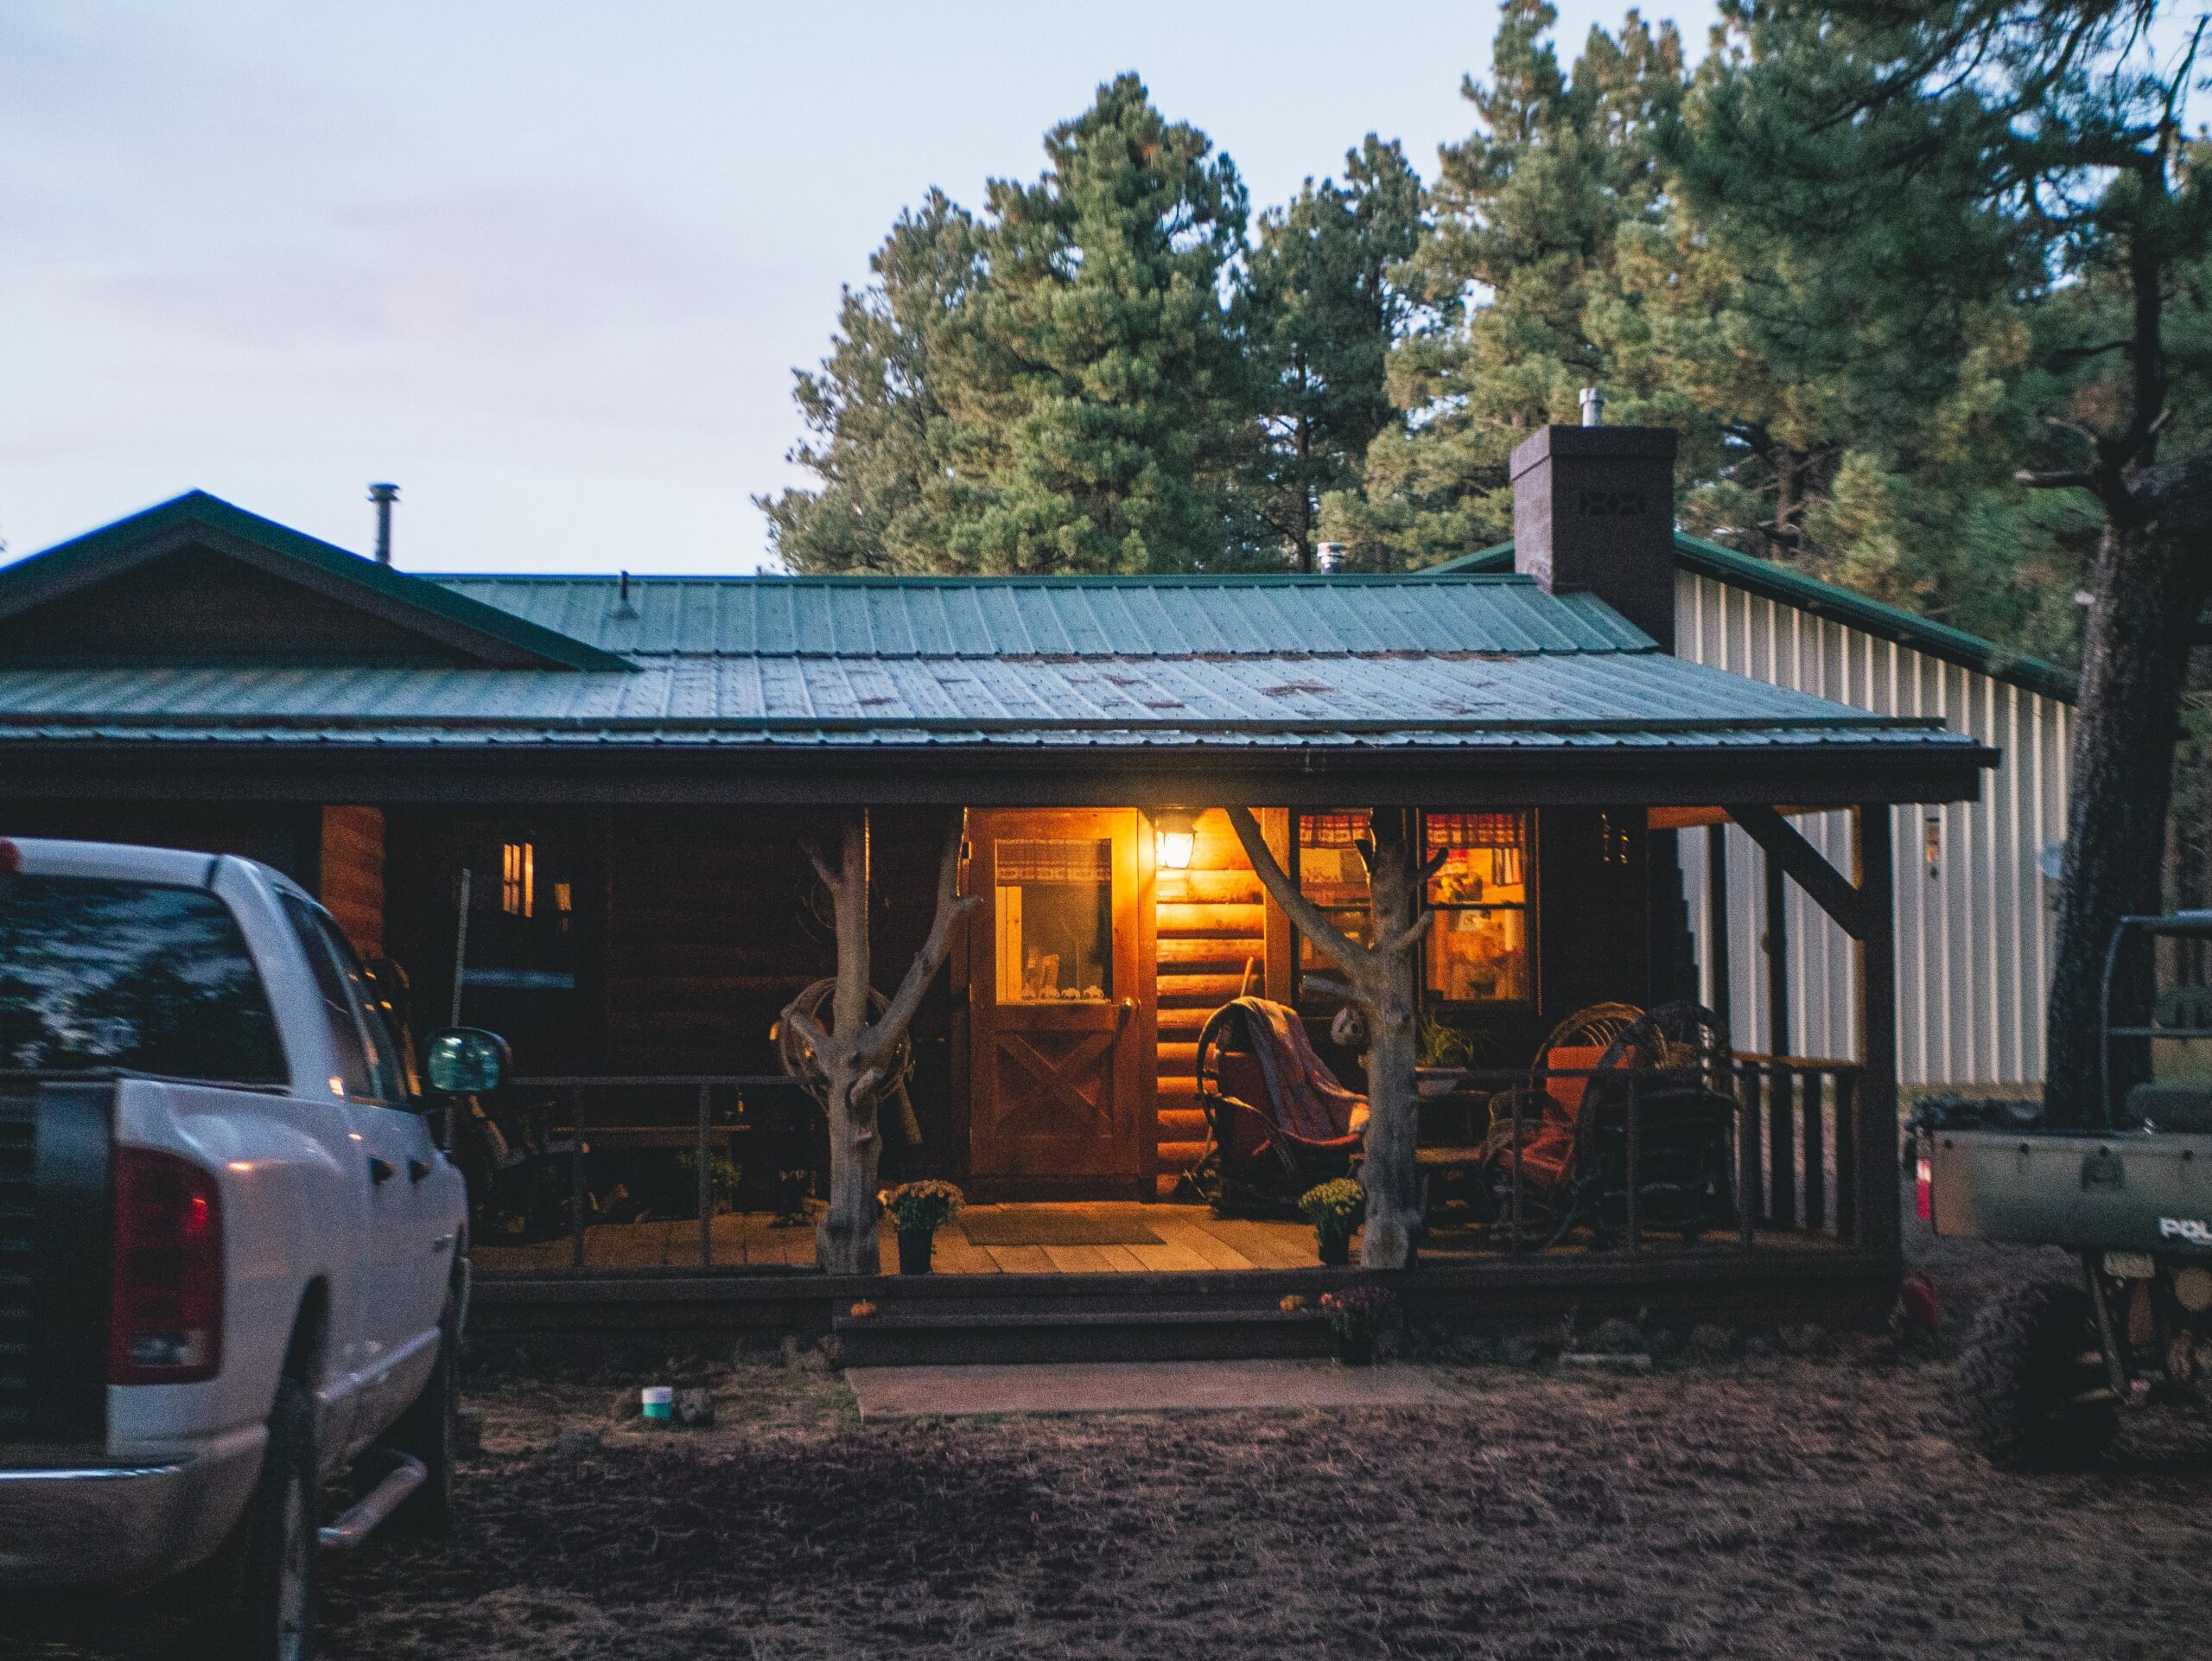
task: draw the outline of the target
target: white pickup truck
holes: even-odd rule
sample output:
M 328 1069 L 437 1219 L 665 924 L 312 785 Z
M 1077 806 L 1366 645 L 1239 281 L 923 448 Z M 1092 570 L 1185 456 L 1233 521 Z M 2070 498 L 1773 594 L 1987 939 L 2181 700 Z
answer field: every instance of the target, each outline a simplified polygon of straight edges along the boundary
M 403 1042 L 342 932 L 311 897 L 274 870 L 239 857 L 27 838 L 0 843 L 0 1611 L 9 1590 L 188 1585 L 212 1652 L 252 1661 L 309 1653 L 316 1550 L 355 1542 L 388 1517 L 437 1531 L 450 1507 L 455 1352 L 469 1292 L 465 1183 L 433 1138 Z M 430 1041 L 428 1071 L 441 1088 L 489 1089 L 505 1058 L 490 1034 L 454 1030 Z M 326 1524 L 319 1496 L 342 1486 L 352 1504 Z

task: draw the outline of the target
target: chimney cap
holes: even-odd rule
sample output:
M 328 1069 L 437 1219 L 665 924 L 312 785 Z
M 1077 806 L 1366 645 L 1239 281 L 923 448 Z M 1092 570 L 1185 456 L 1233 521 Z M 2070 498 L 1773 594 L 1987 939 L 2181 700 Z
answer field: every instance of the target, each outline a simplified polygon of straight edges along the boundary
M 1603 425 L 1604 395 L 1601 388 L 1594 385 L 1580 389 L 1579 398 L 1582 427 L 1595 428 Z
M 1516 480 L 1533 468 L 1554 459 L 1578 458 L 1621 459 L 1643 457 L 1663 459 L 1671 464 L 1678 450 L 1679 435 L 1673 427 L 1611 426 L 1593 428 L 1554 424 L 1538 429 L 1515 448 L 1509 463 L 1509 475 Z
M 396 501 L 399 495 L 399 486 L 391 482 L 372 482 L 368 487 L 368 500 L 378 503 Z

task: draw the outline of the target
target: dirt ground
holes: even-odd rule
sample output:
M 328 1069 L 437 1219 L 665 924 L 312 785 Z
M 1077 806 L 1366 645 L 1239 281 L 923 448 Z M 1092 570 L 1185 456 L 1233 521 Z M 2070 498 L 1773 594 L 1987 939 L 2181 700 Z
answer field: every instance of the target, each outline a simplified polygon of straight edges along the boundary
M 483 1417 L 483 1450 L 465 1473 L 461 1539 L 450 1550 L 389 1539 L 326 1565 L 323 1642 L 327 1657 L 791 1661 L 855 1655 L 1165 1661 L 1340 1654 L 1375 1658 L 1991 1657 L 2159 1660 L 2202 1652 L 2212 1555 L 2212 1422 L 2159 1414 L 2133 1421 L 2107 1467 L 2082 1476 L 1999 1475 L 1960 1446 L 1948 1405 L 1948 1360 L 1871 1354 L 1734 1356 L 1616 1379 L 1493 1363 L 1435 1365 L 1459 1404 L 1441 1410 L 860 1424 L 842 1383 L 811 1353 L 715 1369 L 720 1422 L 710 1431 L 649 1430 L 616 1410 L 639 1379 L 480 1380 L 469 1399 Z M 1981 1293 L 2031 1267 L 2015 1256 L 1954 1251 L 1936 1259 L 1954 1326 Z M 123 1630 L 46 1637 L 22 1653 L 54 1657 L 148 1653 Z

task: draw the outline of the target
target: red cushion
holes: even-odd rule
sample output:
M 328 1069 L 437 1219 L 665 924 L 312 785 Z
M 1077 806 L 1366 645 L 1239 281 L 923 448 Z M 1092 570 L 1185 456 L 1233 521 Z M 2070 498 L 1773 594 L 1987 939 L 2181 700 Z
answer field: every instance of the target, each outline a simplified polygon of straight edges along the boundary
M 1587 1046 L 1559 1046 L 1548 1052 L 1545 1067 L 1569 1072 L 1589 1072 L 1596 1069 L 1605 1053 L 1605 1047 Z M 1553 1077 L 1544 1080 L 1544 1088 L 1552 1099 L 1564 1111 L 1569 1123 L 1579 1111 L 1589 1079 L 1580 1077 Z

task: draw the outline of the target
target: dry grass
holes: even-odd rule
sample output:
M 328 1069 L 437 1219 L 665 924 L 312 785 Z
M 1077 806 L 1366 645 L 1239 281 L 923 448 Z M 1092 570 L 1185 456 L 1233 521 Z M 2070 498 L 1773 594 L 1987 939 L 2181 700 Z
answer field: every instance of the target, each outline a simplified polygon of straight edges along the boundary
M 1615 1380 L 1497 1366 L 1439 1368 L 1461 1403 L 1446 1410 L 860 1424 L 842 1384 L 810 1356 L 717 1371 L 720 1423 L 709 1432 L 651 1431 L 617 1411 L 638 1379 L 482 1381 L 470 1397 L 485 1418 L 484 1450 L 466 1472 L 461 1537 L 451 1549 L 388 1539 L 326 1565 L 324 1645 L 332 1661 L 668 1661 L 708 1656 L 792 1661 L 874 1653 L 979 1661 L 1255 1661 L 1295 1655 L 1428 1658 L 1993 1657 L 2158 1661 L 2201 1650 L 2212 1547 L 2212 1422 L 2162 1413 L 2132 1420 L 2112 1461 L 2095 1474 L 2033 1477 L 1995 1473 L 1955 1441 L 1947 1361 L 1758 1359 Z M 2027 1269 L 2020 1257 L 1967 1251 L 1941 1263 L 1946 1286 L 1971 1295 Z M 144 1640 L 112 1630 L 32 1651 L 42 1656 L 149 1654 Z M 580 1452 L 559 1441 L 578 1429 L 601 1439 Z
M 456 1551 L 388 1543 L 339 1566 L 327 1582 L 326 1645 L 331 1657 L 656 1658 L 721 1655 L 797 1661 L 873 1651 L 921 1658 L 1273 1658 L 1307 1651 L 1387 1657 L 1643 1658 L 1733 1656 L 2167 1658 L 2196 1644 L 2212 1544 L 2212 1427 L 2161 1416 L 2138 1422 L 2103 1473 L 2053 1479 L 1998 1475 L 1956 1445 L 1943 1400 L 1948 1367 L 1777 1361 L 1610 1382 L 1491 1368 L 1444 1370 L 1465 1403 L 1448 1411 L 986 1421 L 866 1428 L 852 1421 L 833 1380 L 766 1365 L 729 1374 L 714 1432 L 652 1432 L 609 1420 L 606 1388 L 535 1386 L 488 1396 L 486 1454 L 470 1472 L 464 1539 Z M 606 1441 L 582 1456 L 551 1446 L 561 1430 L 589 1424 Z

